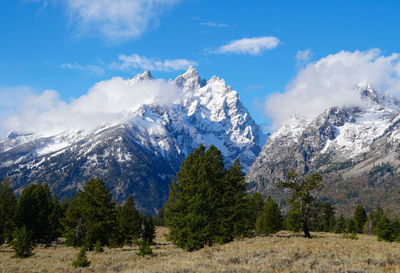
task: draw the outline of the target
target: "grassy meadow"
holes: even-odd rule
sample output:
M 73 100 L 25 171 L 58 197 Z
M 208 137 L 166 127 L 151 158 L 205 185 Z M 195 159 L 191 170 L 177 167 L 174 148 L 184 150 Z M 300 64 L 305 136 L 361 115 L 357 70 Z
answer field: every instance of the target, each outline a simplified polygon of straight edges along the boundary
M 238 240 L 225 245 L 217 245 L 192 252 L 187 252 L 165 241 L 166 228 L 157 227 L 156 245 L 152 247 L 154 255 L 150 257 L 140 257 L 136 255 L 138 250 L 137 246 L 112 249 L 105 248 L 104 253 L 86 252 L 91 264 L 88 268 L 74 269 L 71 264 L 79 250 L 61 245 L 55 245 L 48 247 L 35 247 L 33 256 L 25 259 L 10 258 L 14 255 L 12 249 L 5 246 L 0 247 L 0 272 L 100 272 L 186 272 L 328 272 L 346 272 L 350 273 L 363 272 L 400 272 L 400 243 L 377 242 L 376 236 L 358 235 L 358 240 L 345 239 L 340 235 L 328 233 L 312 233 L 313 239 L 305 239 L 299 234 L 282 231 L 272 236 L 260 236 Z

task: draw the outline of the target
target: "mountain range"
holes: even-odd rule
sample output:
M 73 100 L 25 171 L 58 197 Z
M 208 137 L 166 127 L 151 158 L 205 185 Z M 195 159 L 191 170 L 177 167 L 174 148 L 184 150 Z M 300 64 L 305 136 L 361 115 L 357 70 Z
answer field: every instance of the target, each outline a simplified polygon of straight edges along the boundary
M 368 209 L 380 206 L 397 210 L 400 203 L 400 181 L 398 174 L 400 163 L 400 101 L 374 89 L 368 83 L 361 83 L 356 86 L 352 92 L 357 92 L 361 99 L 359 105 L 335 106 L 327 109 L 317 117 L 309 118 L 294 116 L 284 125 L 279 129 L 271 134 L 259 155 L 251 167 L 246 177 L 250 190 L 262 192 L 265 196 L 271 195 L 280 201 L 281 208 L 286 206 L 285 199 L 288 195 L 285 191 L 279 190 L 274 186 L 277 181 L 285 179 L 285 174 L 292 168 L 302 175 L 306 175 L 316 171 L 324 176 L 324 189 L 319 193 L 322 200 L 332 202 L 339 212 L 348 215 L 353 212 L 356 205 L 361 204 Z
M 387 95 L 365 83 L 358 84 L 351 92 L 356 92 L 360 99 L 359 103 L 342 106 L 332 106 L 313 118 L 294 116 L 280 128 L 267 137 L 240 101 L 239 94 L 216 75 L 207 81 L 202 79 L 194 67 L 189 67 L 185 73 L 168 82 L 178 90 L 178 99 L 167 103 L 147 103 L 133 109 L 120 122 L 104 123 L 93 129 L 81 128 L 63 131 L 50 136 L 23 132 L 12 132 L 0 141 L 0 177 L 10 177 L 17 194 L 31 183 L 46 182 L 59 198 L 71 197 L 92 177 L 98 177 L 104 180 L 112 192 L 114 199 L 124 201 L 128 195 L 132 194 L 139 210 L 155 215 L 168 198 L 169 185 L 175 177 L 185 157 L 201 144 L 217 146 L 221 150 L 227 167 L 238 157 L 243 167 L 250 192 L 261 192 L 265 197 L 270 195 L 279 202 L 280 207 L 287 208 L 285 199 L 289 193 L 274 186 L 277 182 L 285 179 L 285 175 L 291 168 L 304 176 L 314 172 L 322 173 L 324 188 L 319 194 L 321 200 L 333 203 L 339 213 L 350 215 L 356 205 L 361 204 L 369 210 L 378 206 L 397 209 L 400 202 L 400 179 L 398 175 L 400 163 L 400 101 Z M 148 70 L 124 81 L 124 85 L 140 87 L 141 83 L 155 81 Z
M 72 197 L 91 177 L 99 177 L 106 182 L 116 200 L 125 200 L 128 195 L 132 194 L 139 209 L 144 212 L 155 215 L 168 198 L 169 185 L 175 176 L 186 156 L 201 144 L 208 146 L 214 144 L 220 149 L 228 166 L 238 157 L 246 173 L 259 154 L 267 137 L 252 118 L 240 101 L 238 93 L 226 84 L 224 80 L 214 76 L 207 81 L 201 78 L 194 67 L 189 67 L 187 71 L 168 83 L 175 85 L 180 92 L 178 100 L 167 104 L 144 104 L 133 110 L 122 120 L 116 123 L 104 124 L 94 129 L 81 128 L 74 130 L 67 130 L 50 136 L 21 132 L 12 132 L 0 141 L 0 177 L 10 177 L 15 190 L 19 194 L 29 183 L 44 182 L 49 184 L 52 191 L 60 198 Z M 142 82 L 154 80 L 150 72 L 146 71 L 123 83 L 129 86 L 138 85 Z

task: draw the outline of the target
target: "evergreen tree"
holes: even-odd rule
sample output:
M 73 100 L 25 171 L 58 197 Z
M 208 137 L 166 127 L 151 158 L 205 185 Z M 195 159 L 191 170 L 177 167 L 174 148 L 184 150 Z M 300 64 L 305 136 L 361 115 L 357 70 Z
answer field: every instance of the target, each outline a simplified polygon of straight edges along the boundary
M 140 236 L 141 230 L 141 219 L 139 214 L 135 207 L 134 201 L 132 195 L 129 195 L 123 206 L 119 209 L 117 221 L 118 221 L 119 231 L 122 235 L 122 240 L 124 244 L 132 245 L 133 240 L 137 240 Z
M 17 201 L 12 189 L 10 180 L 6 177 L 0 184 L 0 245 L 6 242 L 11 242 L 12 238 L 12 233 L 16 226 L 15 223 L 15 219 L 17 208 Z
M 225 232 L 221 235 L 228 240 L 222 238 L 222 242 L 231 240 L 235 237 L 244 237 L 249 235 L 254 228 L 254 222 L 251 218 L 252 213 L 251 208 L 251 200 L 250 196 L 247 192 L 247 186 L 245 180 L 245 175 L 242 171 L 242 168 L 238 159 L 236 159 L 232 165 L 228 169 L 225 173 L 224 182 L 225 183 L 224 187 L 225 189 L 222 193 L 222 201 L 223 203 L 220 209 L 222 215 L 219 215 L 218 219 L 221 227 L 226 227 Z
M 266 201 L 264 208 L 264 209 L 259 217 L 258 222 L 257 220 L 256 232 L 260 234 L 272 234 L 277 232 L 281 230 L 283 226 L 283 219 L 280 211 L 276 202 L 269 196 Z
M 26 226 L 27 230 L 32 231 L 32 239 L 33 243 L 50 243 L 58 238 L 59 234 L 57 229 L 59 220 L 55 214 L 55 205 L 51 195 L 50 190 L 48 185 L 39 183 L 40 184 L 33 184 L 25 188 L 18 200 L 17 213 L 17 222 L 20 227 Z
M 18 228 L 14 231 L 13 235 L 14 239 L 12 240 L 11 245 L 15 252 L 15 253 L 14 257 L 19 258 L 25 258 L 30 256 L 33 255 L 32 250 L 33 249 L 31 239 L 31 232 L 27 230 L 25 226 L 21 227 L 23 228 Z
M 357 227 L 355 221 L 352 219 L 348 219 L 346 222 L 346 233 L 357 233 Z
M 86 231 L 83 218 L 80 212 L 81 208 L 75 197 L 68 202 L 68 206 L 65 213 L 65 217 L 61 220 L 64 228 L 64 235 L 66 239 L 66 243 L 67 245 L 76 247 L 81 246 L 85 243 L 84 242 Z
M 300 209 L 300 206 L 298 202 L 294 202 L 293 204 L 292 202 L 290 209 L 288 213 L 288 218 L 286 222 L 286 229 L 291 231 L 294 232 L 299 232 L 302 228 L 302 221 Z
M 310 175 L 303 179 L 293 170 L 290 170 L 286 176 L 286 181 L 282 181 L 277 185 L 281 188 L 287 188 L 292 190 L 292 194 L 288 201 L 291 204 L 295 203 L 295 202 L 299 204 L 304 235 L 307 238 L 311 238 L 309 231 L 309 223 L 311 208 L 311 206 L 316 197 L 315 196 L 314 192 L 322 188 L 323 187 L 321 183 L 322 177 L 320 174 L 314 173 Z
M 158 212 L 157 218 L 155 220 L 155 225 L 158 226 L 165 226 L 165 220 L 164 207 L 162 207 Z
M 379 241 L 383 240 L 391 242 L 394 240 L 394 232 L 390 219 L 388 218 L 387 213 L 383 213 L 381 217 L 377 223 L 376 229 L 375 232 L 376 232 L 377 238 Z
M 166 223 L 170 230 L 169 239 L 177 245 L 188 250 L 195 250 L 214 243 L 224 243 L 232 240 L 235 235 L 239 236 L 248 232 L 250 203 L 246 190 L 239 162 L 234 163 L 228 170 L 224 170 L 224 165 L 221 152 L 213 145 L 206 151 L 205 146 L 202 145 L 187 157 L 177 175 L 177 182 L 173 182 L 170 186 L 170 196 L 165 208 Z M 242 218 L 246 216 L 247 220 Z
M 107 245 L 116 226 L 116 218 L 114 205 L 111 201 L 111 195 L 108 189 L 102 180 L 91 178 L 82 190 L 84 191 L 78 190 L 76 197 L 70 204 L 66 212 L 66 216 L 64 220 L 64 225 L 66 233 L 66 244 L 74 246 L 79 246 L 86 245 L 87 248 L 92 249 L 96 242 L 100 241 L 102 245 Z
M 150 216 L 146 216 L 143 218 L 142 231 L 142 235 L 141 233 L 142 240 L 146 242 L 150 245 L 154 244 L 155 234 L 155 228 L 153 218 Z
M 393 231 L 393 241 L 399 242 L 400 240 L 400 219 L 398 215 L 392 219 L 391 223 Z
M 325 232 L 329 232 L 334 230 L 335 224 L 335 211 L 333 206 L 328 202 L 324 202 L 322 205 L 322 230 Z
M 338 234 L 344 232 L 346 227 L 345 220 L 343 216 L 344 215 L 340 215 L 336 221 L 335 226 L 334 232 Z
M 357 233 L 362 233 L 364 224 L 365 224 L 367 220 L 367 216 L 365 211 L 363 207 L 360 205 L 358 205 L 355 210 L 354 217 L 354 219 L 353 217 L 356 227 Z
M 83 246 L 80 250 L 76 258 L 77 259 L 73 261 L 72 264 L 75 268 L 82 267 L 86 267 L 90 265 L 90 261 L 88 261 L 86 254 L 86 246 Z
M 250 197 L 250 202 L 251 220 L 254 224 L 255 223 L 261 214 L 264 208 L 265 204 L 264 200 L 262 196 L 259 192 L 254 192 Z
M 379 206 L 376 210 L 372 210 L 368 215 L 366 224 L 364 226 L 364 233 L 371 235 L 375 235 L 376 234 L 375 232 L 377 224 L 381 217 L 384 213 L 383 209 L 380 207 Z

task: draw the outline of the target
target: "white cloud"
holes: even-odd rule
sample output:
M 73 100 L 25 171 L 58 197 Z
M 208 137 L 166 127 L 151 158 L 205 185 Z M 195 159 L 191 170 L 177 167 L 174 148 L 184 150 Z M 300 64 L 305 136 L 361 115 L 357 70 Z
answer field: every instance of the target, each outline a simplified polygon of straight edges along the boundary
M 188 68 L 186 67 L 192 66 L 196 66 L 197 62 L 184 59 L 162 60 L 140 56 L 137 54 L 133 54 L 131 55 L 120 55 L 119 60 L 123 62 L 120 64 L 112 64 L 111 67 L 123 70 L 134 68 L 139 68 L 144 70 L 161 71 L 171 71 L 184 70 Z
M 280 42 L 278 38 L 274 37 L 270 37 L 264 36 L 266 37 L 246 38 L 232 41 L 229 43 L 218 48 L 216 53 L 221 53 L 223 54 L 227 53 L 246 54 L 257 55 L 261 54 L 264 50 L 270 50 L 276 48 Z
M 65 3 L 69 19 L 77 29 L 79 34 L 100 34 L 108 40 L 117 41 L 139 37 L 149 26 L 155 26 L 158 22 L 157 20 L 162 12 L 176 4 L 182 0 L 92 0 L 61 0 Z
M 307 50 L 298 50 L 296 55 L 295 57 L 297 61 L 306 62 L 310 60 L 311 58 L 312 53 L 310 49 L 305 49 Z
M 87 71 L 92 74 L 101 76 L 105 74 L 104 68 L 98 65 L 89 64 L 87 65 L 82 65 L 76 62 L 72 63 L 65 63 L 61 65 L 61 68 L 68 69 L 84 71 Z
M 400 96 L 400 73 L 399 69 L 400 55 L 394 54 L 387 56 L 383 56 L 378 48 L 366 51 L 360 51 L 350 52 L 344 51 L 325 57 L 314 63 L 309 64 L 299 72 L 293 81 L 288 85 L 283 93 L 274 93 L 266 99 L 265 106 L 265 111 L 268 117 L 272 120 L 274 129 L 279 127 L 293 115 L 297 115 L 307 117 L 313 117 L 321 113 L 326 109 L 332 106 L 338 106 L 362 104 L 360 97 L 355 90 L 355 86 L 362 82 L 367 82 L 375 88 L 382 90 L 392 95 Z
M 216 27 L 221 28 L 228 27 L 228 25 L 227 24 L 223 24 L 209 21 L 207 22 L 201 22 L 200 25 L 202 25 L 210 27 Z
M 7 89 L 0 93 L 0 101 L 8 101 L 9 105 L 9 111 L 4 111 L 0 112 L 0 132 L 6 132 L 13 131 L 34 133 L 44 135 L 50 135 L 71 129 L 76 130 L 94 128 L 102 124 L 120 121 L 127 117 L 127 114 L 135 110 L 142 104 L 148 104 L 156 102 L 161 105 L 167 105 L 177 100 L 181 94 L 179 89 L 171 83 L 161 80 L 155 80 L 139 82 L 134 85 L 129 85 L 123 78 L 115 77 L 109 80 L 99 82 L 89 89 L 88 93 L 80 97 L 69 102 L 64 101 L 60 99 L 58 92 L 51 90 L 46 90 L 39 94 L 35 93 L 31 90 L 22 88 L 19 92 L 16 100 L 16 94 L 12 93 L 12 100 L 9 93 L 16 90 Z

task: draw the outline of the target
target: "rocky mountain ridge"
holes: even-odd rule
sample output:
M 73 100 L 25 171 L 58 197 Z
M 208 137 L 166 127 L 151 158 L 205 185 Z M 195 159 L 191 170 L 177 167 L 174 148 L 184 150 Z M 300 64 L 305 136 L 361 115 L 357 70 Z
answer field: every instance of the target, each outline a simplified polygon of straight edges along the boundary
M 139 208 L 146 212 L 154 214 L 168 198 L 168 186 L 178 170 L 181 163 L 190 152 L 201 144 L 208 146 L 214 143 L 222 152 L 227 165 L 239 158 L 246 172 L 254 161 L 266 139 L 260 128 L 251 117 L 246 108 L 241 104 L 238 93 L 225 84 L 224 80 L 214 76 L 208 81 L 201 79 L 196 69 L 190 66 L 185 73 L 172 81 L 182 93 L 179 100 L 166 105 L 144 104 L 130 113 L 126 119 L 116 124 L 105 124 L 93 130 L 84 129 L 66 131 L 56 135 L 43 137 L 39 135 L 11 133 L 0 141 L 0 177 L 10 177 L 17 192 L 33 182 L 46 182 L 50 184 L 51 190 L 61 198 L 71 196 L 92 176 L 97 176 L 106 181 L 116 199 L 124 200 L 129 194 L 133 194 Z M 147 71 L 126 81 L 126 85 L 134 85 L 141 81 L 153 81 L 151 73 Z
M 359 93 L 361 99 L 359 105 L 332 107 L 326 110 L 315 118 L 309 119 L 298 117 L 294 117 L 278 130 L 271 134 L 259 155 L 251 167 L 246 178 L 252 191 L 259 191 L 267 195 L 271 194 L 278 197 L 283 206 L 285 194 L 276 189 L 274 185 L 277 181 L 284 179 L 287 172 L 292 169 L 303 175 L 313 172 L 318 172 L 324 175 L 326 186 L 321 194 L 325 199 L 338 204 L 339 210 L 344 210 L 343 204 L 349 204 L 342 199 L 349 191 L 357 194 L 356 202 L 361 202 L 365 205 L 372 200 L 369 205 L 373 206 L 390 202 L 390 191 L 400 187 L 397 175 L 400 164 L 400 103 L 397 99 L 388 97 L 366 84 L 359 84 L 354 91 Z M 371 175 L 372 170 L 381 168 L 381 166 L 390 166 L 391 173 L 390 177 L 386 177 L 386 185 L 380 185 Z M 386 200 L 377 198 L 380 191 L 385 192 Z M 365 195 L 361 192 L 368 189 L 369 193 Z M 388 186 L 391 190 L 383 189 Z M 381 176 L 387 175 L 382 172 Z M 363 185 L 364 181 L 368 186 Z M 399 200 L 395 203 L 400 204 Z

